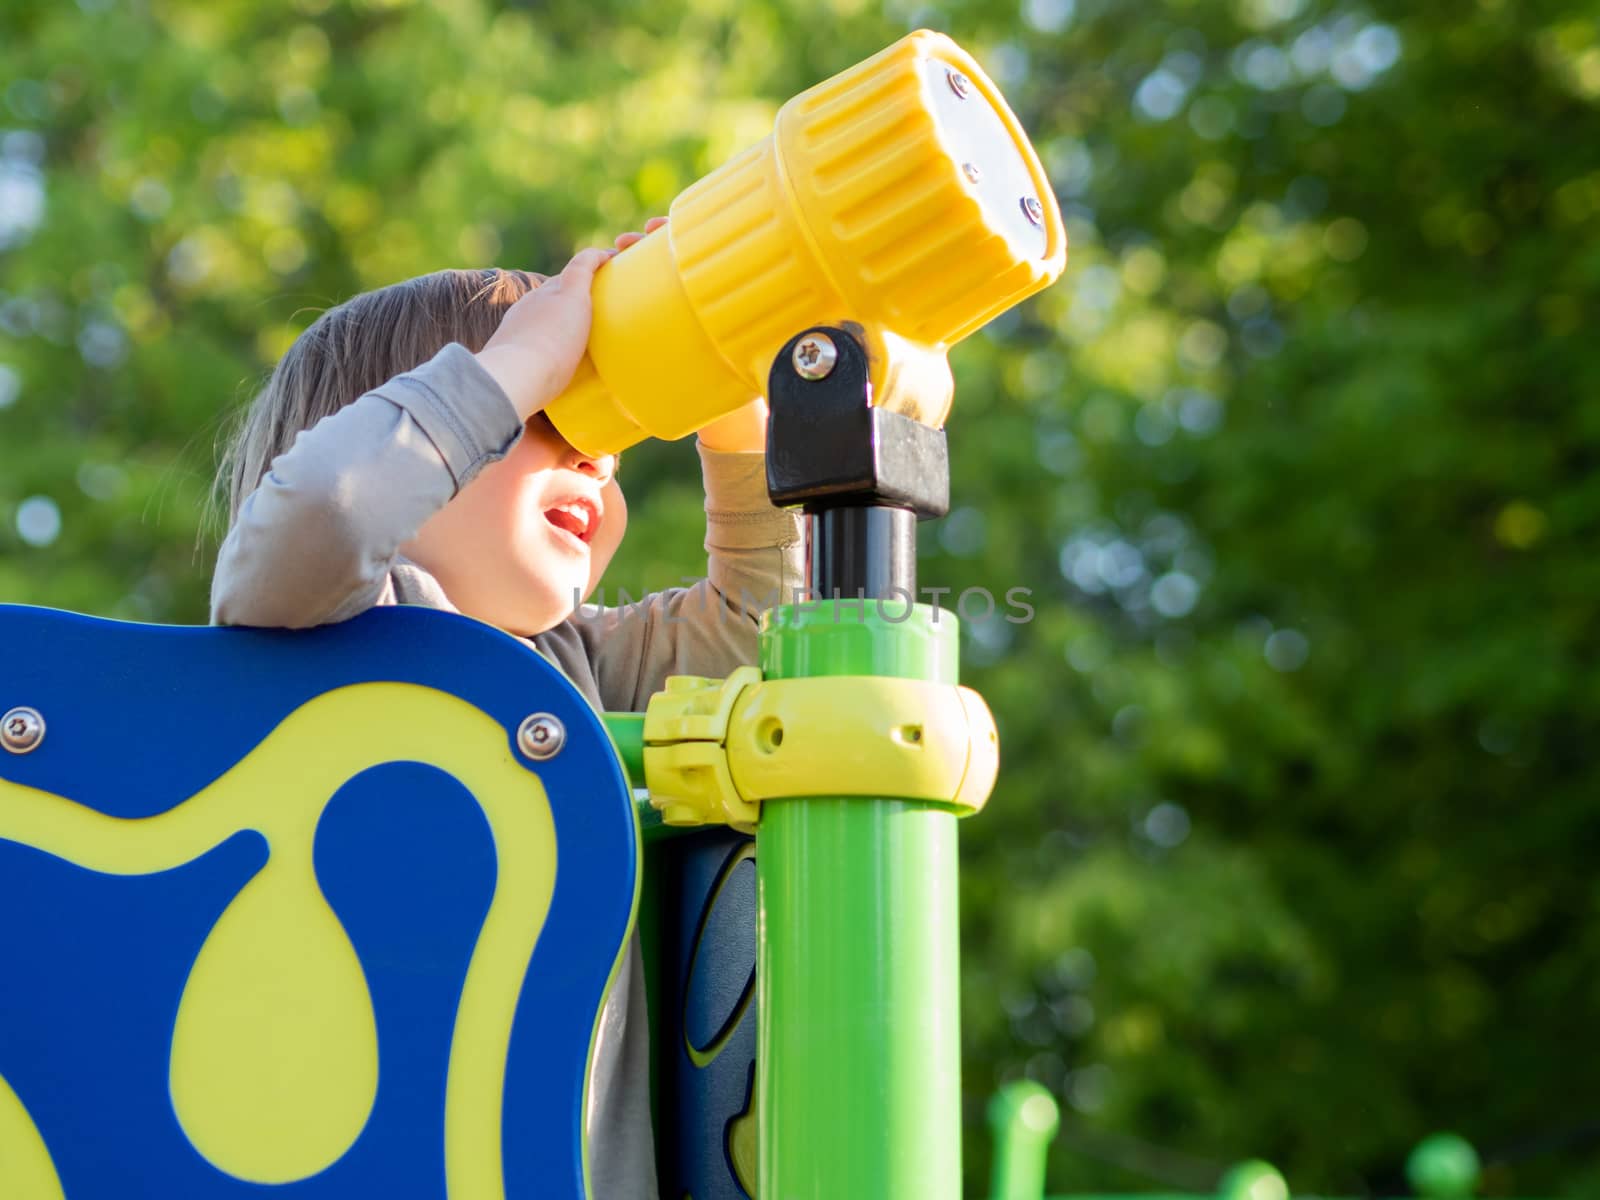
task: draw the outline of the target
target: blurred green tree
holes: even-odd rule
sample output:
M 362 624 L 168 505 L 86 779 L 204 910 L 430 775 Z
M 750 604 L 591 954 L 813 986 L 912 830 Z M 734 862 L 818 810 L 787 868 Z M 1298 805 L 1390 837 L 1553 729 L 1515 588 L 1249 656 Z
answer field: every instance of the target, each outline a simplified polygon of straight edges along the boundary
M 1600 918 L 1596 634 L 1600 356 L 1586 337 L 1600 316 L 1600 27 L 1582 6 L 1542 0 L 1369 5 L 1357 0 L 949 0 L 944 4 L 695 0 L 685 5 L 306 0 L 269 8 L 233 0 L 80 0 L 79 5 L 12 4 L 0 16 L 0 598 L 144 620 L 202 621 L 214 537 L 199 533 L 216 437 L 291 339 L 318 310 L 359 290 L 448 265 L 545 267 L 664 210 L 679 189 L 767 131 L 782 100 L 923 24 L 951 32 L 995 74 L 1042 151 L 1068 215 L 1073 251 L 1065 282 L 955 350 L 954 514 L 923 529 L 924 584 L 952 590 L 1027 588 L 1030 611 L 965 597 L 965 661 L 1001 721 L 1006 770 L 990 811 L 967 827 L 964 917 L 970 1195 L 985 1179 L 982 1101 L 999 1079 L 1027 1073 L 1065 1097 L 1068 1117 L 1050 1169 L 1053 1189 L 1211 1185 L 1228 1162 L 1260 1154 L 1306 1190 L 1401 1191 L 1405 1152 L 1427 1131 L 1450 1126 L 1479 1145 L 1490 1192 L 1592 1195 L 1600 1186 L 1589 1092 L 1600 1073 Z M 655 444 L 628 455 L 635 532 L 606 582 L 638 592 L 696 569 L 701 529 L 692 454 Z

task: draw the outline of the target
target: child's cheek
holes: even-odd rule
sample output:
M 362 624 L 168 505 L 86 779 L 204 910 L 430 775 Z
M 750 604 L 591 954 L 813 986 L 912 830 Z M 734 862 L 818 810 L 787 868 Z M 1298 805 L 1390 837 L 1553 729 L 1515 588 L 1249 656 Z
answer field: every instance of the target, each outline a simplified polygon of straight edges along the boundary
M 605 522 L 610 551 L 614 552 L 622 540 L 627 527 L 628 517 L 628 507 L 620 485 L 613 478 L 601 492 L 606 514 Z
M 619 546 L 626 530 L 628 515 L 627 504 L 619 486 L 613 480 L 602 489 L 602 500 L 604 507 L 604 516 L 596 537 L 591 543 L 590 582 L 591 590 L 595 587 Z

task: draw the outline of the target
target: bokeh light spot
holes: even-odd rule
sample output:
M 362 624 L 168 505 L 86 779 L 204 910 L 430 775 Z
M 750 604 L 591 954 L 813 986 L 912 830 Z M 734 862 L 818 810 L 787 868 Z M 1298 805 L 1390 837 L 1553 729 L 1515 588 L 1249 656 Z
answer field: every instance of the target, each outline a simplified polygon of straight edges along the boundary
M 1266 640 L 1263 650 L 1266 660 L 1273 669 L 1286 673 L 1298 670 L 1308 659 L 1310 647 L 1309 639 L 1302 633 L 1294 629 L 1287 628 L 1274 631 Z
M 1547 519 L 1542 511 L 1525 501 L 1517 500 L 1505 505 L 1497 515 L 1494 524 L 1495 537 L 1503 545 L 1514 550 L 1527 550 L 1539 543 L 1544 537 L 1547 526 Z
M 1199 584 L 1189 575 L 1178 570 L 1161 575 L 1151 588 L 1151 605 L 1163 618 L 1176 619 L 1187 615 L 1193 610 L 1199 595 Z
M 1191 828 L 1191 820 L 1186 810 L 1180 805 L 1169 802 L 1163 802 L 1154 806 L 1145 817 L 1142 826 L 1145 836 L 1154 844 L 1165 849 L 1172 849 L 1183 843 L 1188 838 Z
M 22 501 L 16 512 L 15 525 L 19 535 L 27 545 L 41 548 L 47 547 L 55 542 L 61 532 L 62 520 L 59 508 L 53 500 L 44 496 L 32 496 Z

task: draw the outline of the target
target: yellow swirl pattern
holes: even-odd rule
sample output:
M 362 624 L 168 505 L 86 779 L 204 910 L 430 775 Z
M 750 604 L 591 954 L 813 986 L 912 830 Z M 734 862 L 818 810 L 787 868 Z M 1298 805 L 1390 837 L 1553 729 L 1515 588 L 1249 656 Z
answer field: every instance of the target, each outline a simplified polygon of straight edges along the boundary
M 224 910 L 197 957 L 180 1004 L 172 1046 L 170 1086 L 179 1120 L 198 1152 L 220 1169 L 254 1182 L 283 1183 L 307 1177 L 337 1161 L 360 1135 L 375 1100 L 379 1057 L 371 1001 L 354 949 L 316 884 L 312 856 L 316 822 L 344 782 L 368 768 L 390 762 L 422 762 L 450 773 L 474 796 L 490 825 L 499 866 L 496 887 L 470 960 L 452 1035 L 445 1100 L 444 1137 L 447 1191 L 452 1200 L 503 1200 L 501 1113 L 505 1068 L 517 998 L 553 893 L 556 865 L 554 820 L 542 784 L 514 756 L 506 730 L 482 711 L 449 694 L 409 684 L 371 682 L 331 691 L 306 703 L 216 781 L 168 812 L 142 819 L 114 818 L 54 794 L 0 780 L 0 838 L 32 846 L 90 870 L 123 875 L 152 874 L 190 863 L 242 829 L 259 830 L 271 845 L 269 861 Z M 14 1113 L 27 1114 L 9 1090 L 0 1085 L 0 1150 L 19 1143 Z M 0 1167 L 0 1185 L 17 1186 L 9 1167 Z
M 63 1192 L 50 1155 L 26 1108 L 4 1078 L 0 1076 L 0 1186 L 6 1196 L 26 1197 L 30 1200 L 63 1200 Z

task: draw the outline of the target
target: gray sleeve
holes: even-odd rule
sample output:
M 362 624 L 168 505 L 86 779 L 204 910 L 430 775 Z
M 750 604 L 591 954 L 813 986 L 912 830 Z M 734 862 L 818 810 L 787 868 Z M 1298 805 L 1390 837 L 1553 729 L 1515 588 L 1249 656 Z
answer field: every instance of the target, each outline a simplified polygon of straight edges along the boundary
M 502 458 L 520 437 L 523 425 L 502 389 L 465 348 L 453 342 L 416 370 L 400 375 L 301 433 L 245 501 L 220 550 L 212 587 L 211 618 L 215 624 L 298 628 L 341 621 L 386 600 L 390 570 L 401 546 L 485 466 Z
M 613 711 L 641 711 L 669 674 L 690 674 L 718 677 L 756 661 L 758 618 L 767 607 L 791 602 L 803 579 L 803 534 L 801 514 L 772 507 L 766 493 L 764 454 L 713 451 L 699 446 L 706 497 L 708 577 L 691 586 L 657 592 L 632 605 L 607 608 L 586 605 L 571 621 L 585 644 L 605 709 Z

